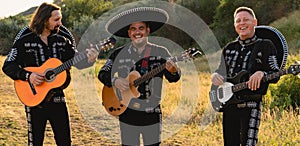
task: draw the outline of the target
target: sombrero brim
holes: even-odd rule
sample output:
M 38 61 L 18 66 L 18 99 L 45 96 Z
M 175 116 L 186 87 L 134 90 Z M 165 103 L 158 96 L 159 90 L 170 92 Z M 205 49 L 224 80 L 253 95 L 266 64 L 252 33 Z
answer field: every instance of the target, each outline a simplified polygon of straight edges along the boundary
M 128 29 L 130 24 L 134 22 L 148 22 L 149 24 L 150 29 L 150 33 L 154 32 L 164 25 L 168 20 L 169 18 L 167 12 L 161 9 L 153 7 L 139 7 L 137 8 L 131 9 L 123 12 L 115 16 L 111 19 L 110 19 L 106 25 L 106 30 L 110 33 L 116 36 L 123 37 L 129 37 L 128 34 Z
M 280 69 L 284 69 L 284 68 L 286 64 L 288 53 L 288 46 L 286 41 L 282 33 L 278 30 L 277 29 L 270 26 L 256 26 L 255 29 L 255 33 L 259 38 L 268 39 L 272 41 L 276 48 L 277 52 L 277 62 L 280 68 Z

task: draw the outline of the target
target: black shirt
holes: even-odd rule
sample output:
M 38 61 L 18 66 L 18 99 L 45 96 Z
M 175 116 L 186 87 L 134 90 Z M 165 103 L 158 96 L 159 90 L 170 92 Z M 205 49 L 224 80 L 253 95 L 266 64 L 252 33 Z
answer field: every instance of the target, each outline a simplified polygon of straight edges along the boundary
M 132 46 L 132 44 L 128 44 L 124 46 L 119 48 L 112 53 L 109 58 L 101 69 L 98 75 L 99 80 L 106 86 L 110 87 L 112 86 L 111 79 L 117 74 L 118 77 L 126 78 L 130 72 L 134 70 L 139 72 L 140 75 L 143 75 L 148 72 L 158 67 L 165 63 L 167 58 L 170 57 L 170 54 L 166 48 L 154 44 L 148 43 L 143 51 L 140 55 L 137 53 L 137 49 Z M 179 73 L 172 74 L 165 69 L 163 71 L 157 74 L 152 78 L 142 83 L 138 86 L 138 90 L 140 93 L 139 101 L 144 101 L 140 103 L 142 107 L 155 106 L 159 105 L 161 98 L 161 92 L 162 88 L 163 76 L 170 82 L 176 82 L 181 78 Z M 119 116 L 119 120 L 126 123 L 136 125 L 148 125 L 156 123 L 160 121 L 158 114 L 149 114 L 144 111 L 127 108 L 126 111 Z M 150 49 L 150 54 L 146 53 L 148 49 Z M 146 62 L 143 60 L 147 60 L 146 66 L 142 64 Z M 136 100 L 132 99 L 130 104 Z

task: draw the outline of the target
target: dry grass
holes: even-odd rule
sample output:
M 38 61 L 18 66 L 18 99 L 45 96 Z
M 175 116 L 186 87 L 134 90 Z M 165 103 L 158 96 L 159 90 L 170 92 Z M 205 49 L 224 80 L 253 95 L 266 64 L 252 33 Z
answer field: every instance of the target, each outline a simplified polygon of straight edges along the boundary
M 180 64 L 183 71 L 182 79 L 177 84 L 164 83 L 163 88 L 163 99 L 162 101 L 164 126 L 163 129 L 163 145 L 223 145 L 221 121 L 221 114 L 215 112 L 211 109 L 209 101 L 208 93 L 210 89 L 210 74 L 203 72 L 198 74 L 192 64 Z M 73 69 L 73 77 L 71 85 L 66 90 L 66 94 L 71 122 L 72 138 L 72 145 L 115 145 L 119 143 L 118 124 L 116 118 L 107 114 L 101 104 L 101 91 L 102 85 L 95 76 L 95 72 L 97 72 L 103 61 L 99 61 L 94 67 L 80 71 Z M 27 125 L 25 116 L 24 107 L 19 101 L 14 91 L 13 81 L 4 75 L 2 71 L 0 73 L 0 97 L 1 114 L 0 117 L 0 145 L 27 145 Z M 259 145 L 299 145 L 300 141 L 300 116 L 292 112 L 286 111 L 282 113 L 265 110 L 262 114 L 262 119 L 259 137 Z M 51 128 L 48 123 L 44 145 L 55 145 L 53 134 Z M 2 68 L 4 57 L 0 57 L 0 63 Z

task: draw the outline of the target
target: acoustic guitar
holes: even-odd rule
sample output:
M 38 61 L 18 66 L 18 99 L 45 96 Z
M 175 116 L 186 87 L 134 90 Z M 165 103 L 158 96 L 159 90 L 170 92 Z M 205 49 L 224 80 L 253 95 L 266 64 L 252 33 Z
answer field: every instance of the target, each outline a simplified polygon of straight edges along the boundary
M 31 72 L 36 72 L 44 75 L 44 80 L 45 80 L 41 85 L 37 86 L 33 85 L 30 81 L 16 80 L 14 81 L 14 85 L 16 93 L 20 101 L 27 106 L 31 107 L 36 106 L 42 102 L 45 98 L 50 90 L 55 88 L 62 87 L 66 81 L 67 79 L 67 70 L 72 66 L 76 64 L 81 61 L 87 57 L 86 53 L 80 53 L 79 55 L 75 56 L 71 59 L 63 63 L 58 59 L 56 58 L 51 58 L 49 59 L 40 66 L 38 67 L 25 67 L 24 69 Z M 97 43 L 95 46 L 98 52 L 102 51 L 100 50 L 105 50 L 113 47 L 116 41 L 115 38 L 111 37 L 102 41 L 99 47 Z
M 138 73 L 140 72 L 134 71 L 130 72 L 126 79 L 127 80 L 129 81 L 129 89 L 125 91 L 122 92 L 114 87 L 110 87 L 104 86 L 102 90 L 102 99 L 103 105 L 108 113 L 114 116 L 118 116 L 124 112 L 127 109 L 128 105 L 132 98 L 137 98 L 141 95 L 140 94 L 137 89 L 140 84 L 148 80 L 165 69 L 166 64 L 165 63 L 148 72 L 142 76 Z M 194 59 L 197 56 L 201 54 L 202 53 L 198 50 L 194 48 L 189 48 L 191 49 L 186 50 L 179 56 L 170 58 L 171 60 L 175 62 L 182 61 L 190 59 Z
M 230 79 L 227 79 L 228 81 L 219 86 L 212 85 L 209 93 L 210 97 L 210 101 L 214 110 L 218 112 L 223 112 L 226 107 L 231 104 L 241 102 L 240 98 L 239 100 L 234 98 L 233 94 L 244 89 L 248 88 L 247 83 L 240 80 L 246 76 L 249 76 L 249 73 L 246 71 L 242 71 L 239 73 L 234 77 Z M 290 74 L 297 75 L 300 71 L 300 65 L 291 65 L 288 69 L 284 70 L 271 74 L 266 75 L 262 78 L 262 82 L 266 82 L 279 77 L 283 75 Z

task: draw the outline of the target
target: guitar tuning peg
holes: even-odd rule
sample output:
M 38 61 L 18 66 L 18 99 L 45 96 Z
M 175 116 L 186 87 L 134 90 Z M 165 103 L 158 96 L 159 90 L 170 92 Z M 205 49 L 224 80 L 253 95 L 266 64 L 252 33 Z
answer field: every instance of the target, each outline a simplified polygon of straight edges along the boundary
M 111 48 L 110 46 L 111 49 L 114 48 L 114 44 L 110 44 Z

